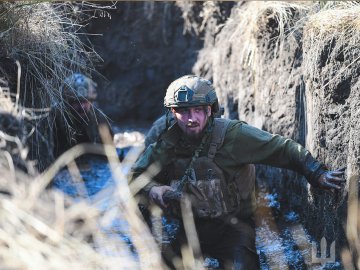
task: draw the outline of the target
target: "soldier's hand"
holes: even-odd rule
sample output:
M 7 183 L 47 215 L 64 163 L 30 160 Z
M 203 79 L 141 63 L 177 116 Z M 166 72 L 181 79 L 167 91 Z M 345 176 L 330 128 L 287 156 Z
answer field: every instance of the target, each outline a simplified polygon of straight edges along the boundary
M 340 190 L 343 186 L 343 185 L 346 181 L 344 175 L 346 167 L 341 169 L 333 171 L 328 171 L 320 176 L 317 183 L 319 188 L 326 190 Z
M 162 208 L 166 208 L 169 206 L 164 202 L 163 197 L 164 193 L 168 191 L 173 191 L 173 189 L 169 186 L 155 186 L 150 189 L 149 196 L 152 201 Z

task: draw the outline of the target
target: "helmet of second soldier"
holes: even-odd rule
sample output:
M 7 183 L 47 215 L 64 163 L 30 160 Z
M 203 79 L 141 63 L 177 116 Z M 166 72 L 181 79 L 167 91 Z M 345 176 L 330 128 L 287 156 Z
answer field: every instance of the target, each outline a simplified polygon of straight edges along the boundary
M 82 74 L 78 73 L 75 73 L 65 79 L 65 81 L 63 89 L 63 93 L 67 99 L 74 99 L 83 98 L 92 101 L 96 100 L 97 96 L 96 86 L 97 86 L 95 82 L 89 78 Z
M 195 75 L 185 75 L 172 82 L 167 89 L 166 94 L 164 100 L 164 106 L 168 108 L 180 107 L 184 107 L 203 106 L 210 105 L 212 109 L 212 113 L 217 113 L 219 110 L 218 99 L 215 90 L 210 81 Z

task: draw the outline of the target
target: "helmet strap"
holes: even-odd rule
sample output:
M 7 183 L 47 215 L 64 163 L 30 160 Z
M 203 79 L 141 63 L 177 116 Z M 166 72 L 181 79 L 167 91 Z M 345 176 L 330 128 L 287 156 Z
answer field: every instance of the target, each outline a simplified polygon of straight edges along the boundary
M 170 117 L 169 116 L 171 112 L 172 111 L 168 108 L 166 111 L 166 122 L 165 131 L 169 129 L 168 128 L 170 127 Z
M 170 113 L 171 115 L 171 111 L 168 107 L 166 111 L 166 115 L 165 118 L 166 116 L 165 125 L 165 129 L 161 131 L 162 132 L 158 135 L 157 139 L 157 142 L 161 139 L 162 135 L 169 129 L 171 122 L 171 118 Z

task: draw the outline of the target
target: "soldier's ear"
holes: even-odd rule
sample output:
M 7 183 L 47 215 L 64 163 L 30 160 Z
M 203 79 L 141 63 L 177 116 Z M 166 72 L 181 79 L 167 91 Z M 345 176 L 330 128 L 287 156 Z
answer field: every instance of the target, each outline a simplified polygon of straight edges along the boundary
M 211 115 L 211 106 L 207 106 L 207 116 L 210 117 Z
M 175 109 L 173 108 L 169 109 L 171 110 L 171 114 L 172 113 L 174 118 L 176 119 Z

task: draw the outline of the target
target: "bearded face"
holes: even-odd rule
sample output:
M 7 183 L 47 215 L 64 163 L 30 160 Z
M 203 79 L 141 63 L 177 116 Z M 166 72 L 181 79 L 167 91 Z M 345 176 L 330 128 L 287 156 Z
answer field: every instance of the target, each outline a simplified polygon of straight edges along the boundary
M 197 138 L 201 135 L 206 125 L 207 121 L 211 114 L 211 106 L 196 106 L 194 107 L 188 107 L 172 108 L 172 111 L 176 120 L 180 128 L 188 137 Z

